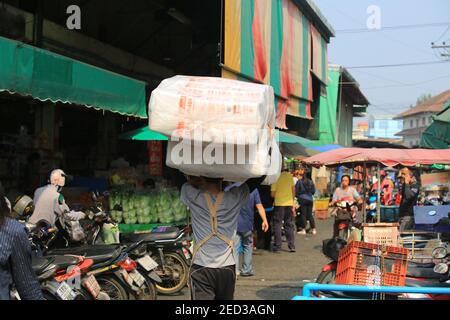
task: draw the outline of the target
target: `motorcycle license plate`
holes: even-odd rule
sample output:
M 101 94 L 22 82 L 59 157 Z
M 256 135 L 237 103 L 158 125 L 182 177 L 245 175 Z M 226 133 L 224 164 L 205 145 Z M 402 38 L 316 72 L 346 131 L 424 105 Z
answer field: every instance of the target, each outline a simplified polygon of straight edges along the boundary
M 145 255 L 145 256 L 139 259 L 137 259 L 137 261 L 146 271 L 150 271 L 158 267 L 158 263 L 152 259 L 149 255 Z
M 190 259 L 190 254 L 188 250 L 184 248 L 182 249 L 184 257 L 188 260 Z
M 92 296 L 96 299 L 100 293 L 101 289 L 94 275 L 91 275 L 85 280 L 83 284 Z
M 75 299 L 77 295 L 72 289 L 66 282 L 62 282 L 56 291 L 57 295 L 63 300 L 73 300 Z
M 135 270 L 128 274 L 130 275 L 130 276 L 137 285 L 139 287 L 140 287 L 144 284 L 145 280 L 145 278 L 137 271 Z

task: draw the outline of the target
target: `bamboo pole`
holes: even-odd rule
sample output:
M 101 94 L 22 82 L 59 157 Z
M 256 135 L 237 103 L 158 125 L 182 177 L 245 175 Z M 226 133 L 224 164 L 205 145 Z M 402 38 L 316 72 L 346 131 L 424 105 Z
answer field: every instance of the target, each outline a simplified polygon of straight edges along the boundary
M 380 165 L 378 162 L 377 167 L 377 177 L 378 181 L 377 188 L 377 222 L 380 223 L 381 221 L 381 182 Z

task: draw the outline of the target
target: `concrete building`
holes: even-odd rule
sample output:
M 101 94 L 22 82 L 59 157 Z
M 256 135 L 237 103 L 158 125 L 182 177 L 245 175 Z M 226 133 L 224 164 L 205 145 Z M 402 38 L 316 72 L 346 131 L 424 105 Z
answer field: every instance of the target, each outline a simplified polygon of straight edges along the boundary
M 369 123 L 366 121 L 362 121 L 354 123 L 353 134 L 353 140 L 367 138 L 369 130 Z
M 394 115 L 376 115 L 378 116 L 370 115 L 369 118 L 369 124 L 368 137 L 375 138 L 383 138 L 392 139 L 399 138 L 395 135 L 403 129 L 403 122 L 400 120 L 394 120 Z
M 422 134 L 433 121 L 432 116 L 443 110 L 444 105 L 450 98 L 450 90 L 447 91 L 435 96 L 424 102 L 419 104 L 412 108 L 394 117 L 396 119 L 403 121 L 403 130 L 395 134 L 404 138 L 402 143 L 406 146 L 411 148 L 418 147 L 420 143 Z

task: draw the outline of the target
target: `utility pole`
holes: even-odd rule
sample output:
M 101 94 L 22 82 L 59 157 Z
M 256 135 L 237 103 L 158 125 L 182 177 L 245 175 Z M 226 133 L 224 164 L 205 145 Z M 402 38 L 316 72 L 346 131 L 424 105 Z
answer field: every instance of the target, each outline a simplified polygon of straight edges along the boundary
M 433 42 L 431 44 L 431 48 L 436 50 L 437 49 L 441 56 L 448 59 L 449 57 L 450 59 L 450 44 L 445 43 L 447 42 L 437 43 L 437 44 Z

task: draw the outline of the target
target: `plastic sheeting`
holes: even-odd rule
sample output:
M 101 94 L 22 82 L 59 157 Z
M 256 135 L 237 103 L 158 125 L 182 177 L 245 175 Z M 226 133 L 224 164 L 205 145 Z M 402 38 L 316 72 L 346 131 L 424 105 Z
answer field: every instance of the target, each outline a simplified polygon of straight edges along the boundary
M 426 130 L 422 135 L 421 140 L 421 147 L 433 149 L 441 149 L 450 148 L 450 99 L 446 104 L 443 111 L 436 115 L 433 122 Z
M 147 118 L 146 107 L 146 96 L 145 83 L 86 64 L 57 54 L 16 41 L 0 37 L 0 91 L 5 91 L 31 97 L 43 101 L 47 101 L 77 104 L 131 116 Z

